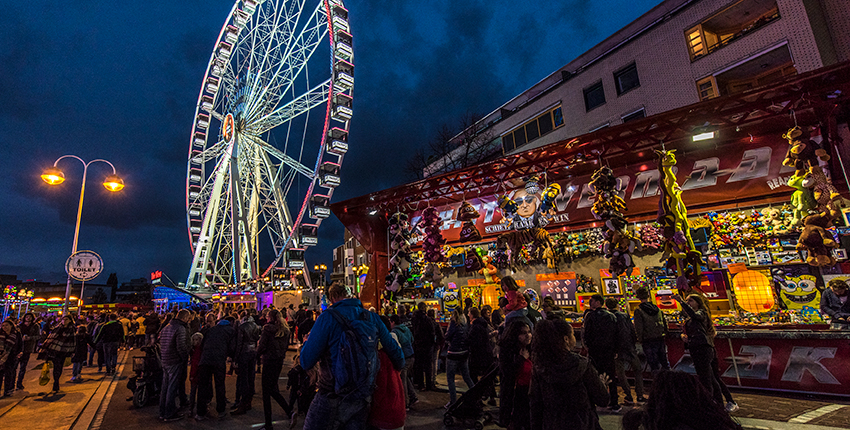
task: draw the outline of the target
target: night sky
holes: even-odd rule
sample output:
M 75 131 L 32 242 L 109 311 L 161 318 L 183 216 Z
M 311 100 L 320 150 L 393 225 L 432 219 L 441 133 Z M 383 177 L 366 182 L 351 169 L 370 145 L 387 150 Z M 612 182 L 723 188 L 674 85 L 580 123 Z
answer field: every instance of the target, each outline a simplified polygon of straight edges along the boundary
M 65 282 L 64 263 L 71 251 L 83 164 L 71 159 L 59 163 L 67 178 L 61 186 L 48 187 L 38 176 L 60 156 L 73 153 L 88 161 L 102 157 L 114 163 L 127 188 L 112 195 L 99 184 L 112 170 L 103 162 L 90 165 L 78 249 L 90 249 L 102 255 L 105 271 L 92 282 L 104 283 L 109 273 L 116 273 L 122 283 L 160 269 L 175 282 L 185 282 L 192 256 L 186 230 L 185 193 L 187 152 L 195 105 L 206 65 L 218 34 L 233 3 L 219 0 L 161 2 L 83 0 L 39 1 L 3 2 L 3 18 L 0 22 L 0 164 L 0 273 L 52 282 Z M 487 114 L 655 6 L 660 0 L 556 1 L 526 0 L 349 1 L 348 5 L 355 44 L 355 112 L 351 127 L 350 148 L 342 167 L 342 185 L 335 191 L 334 202 L 405 183 L 404 162 L 415 148 L 426 145 L 444 124 L 454 127 L 465 113 Z M 320 245 L 307 252 L 307 264 L 331 263 L 331 250 L 342 243 L 343 227 L 333 216 L 320 226 Z

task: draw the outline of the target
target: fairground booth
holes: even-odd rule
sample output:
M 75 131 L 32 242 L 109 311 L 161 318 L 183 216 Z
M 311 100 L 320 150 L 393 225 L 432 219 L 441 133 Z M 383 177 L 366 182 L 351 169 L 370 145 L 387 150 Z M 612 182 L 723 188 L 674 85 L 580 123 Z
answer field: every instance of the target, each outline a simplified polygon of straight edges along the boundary
M 474 305 L 497 307 L 501 276 L 513 276 L 536 308 L 548 296 L 560 307 L 581 312 L 594 292 L 617 299 L 630 313 L 637 305 L 634 290 L 645 286 L 671 322 L 668 346 L 671 366 L 693 372 L 691 361 L 678 335 L 679 309 L 671 295 L 697 293 L 707 296 L 718 332 L 716 344 L 723 377 L 727 385 L 850 396 L 850 329 L 840 321 L 831 321 L 819 311 L 820 295 L 831 278 L 850 278 L 847 186 L 850 98 L 850 63 L 842 63 L 732 96 L 721 97 L 408 184 L 333 204 L 330 208 L 373 257 L 360 297 L 366 306 L 379 308 L 423 301 L 443 316 L 470 297 Z

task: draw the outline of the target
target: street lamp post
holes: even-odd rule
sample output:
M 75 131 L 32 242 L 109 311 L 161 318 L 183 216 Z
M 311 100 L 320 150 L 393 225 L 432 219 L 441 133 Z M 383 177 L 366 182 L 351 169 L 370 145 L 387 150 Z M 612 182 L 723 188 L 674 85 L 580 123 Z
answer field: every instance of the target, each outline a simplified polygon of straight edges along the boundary
M 314 265 L 314 271 L 319 273 L 320 283 L 319 287 L 323 287 L 325 283 L 325 273 L 328 267 L 324 264 L 320 264 L 318 265 Z
M 104 187 L 111 192 L 117 192 L 124 188 L 123 180 L 118 176 L 115 167 L 109 161 L 102 159 L 97 159 L 87 162 L 75 155 L 64 155 L 55 161 L 53 167 L 47 169 L 41 176 L 44 181 L 51 185 L 58 185 L 65 181 L 64 173 L 57 166 L 59 161 L 66 158 L 72 158 L 76 159 L 82 163 L 84 167 L 83 175 L 75 227 L 72 255 L 77 252 L 78 239 L 87 175 L 87 170 L 90 165 L 96 162 L 103 162 L 109 165 L 112 169 L 112 175 L 107 176 L 103 183 Z M 65 296 L 63 308 L 63 315 L 67 314 L 72 284 L 72 279 L 69 272 L 67 280 Z

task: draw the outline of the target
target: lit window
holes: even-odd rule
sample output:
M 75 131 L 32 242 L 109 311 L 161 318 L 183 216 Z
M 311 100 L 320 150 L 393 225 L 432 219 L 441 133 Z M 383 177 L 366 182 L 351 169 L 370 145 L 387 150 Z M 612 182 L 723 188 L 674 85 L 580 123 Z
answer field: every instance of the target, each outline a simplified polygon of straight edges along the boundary
M 614 78 L 618 96 L 632 89 L 640 86 L 640 83 L 636 66 L 637 64 L 633 63 L 614 73 Z
M 717 90 L 716 80 L 713 76 L 709 76 L 696 82 L 697 85 L 700 99 L 702 101 L 720 96 Z
M 692 60 L 700 57 L 706 54 L 707 51 L 701 26 L 697 26 L 687 31 L 686 36 L 688 46 Z
M 584 99 L 587 112 L 601 105 L 605 104 L 606 101 L 602 81 L 585 89 L 584 90 Z

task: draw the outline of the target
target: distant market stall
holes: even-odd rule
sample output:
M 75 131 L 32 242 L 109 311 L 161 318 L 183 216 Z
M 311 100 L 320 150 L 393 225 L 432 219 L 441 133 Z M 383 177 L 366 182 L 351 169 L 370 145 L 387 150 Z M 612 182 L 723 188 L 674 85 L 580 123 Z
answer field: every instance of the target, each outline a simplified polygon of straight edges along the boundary
M 829 322 L 818 310 L 820 293 L 829 279 L 850 277 L 847 253 L 850 248 L 850 202 L 846 201 L 850 100 L 850 63 L 842 63 L 737 95 L 721 97 L 445 174 L 331 205 L 332 210 L 372 256 L 372 264 L 360 295 L 365 305 L 378 306 L 422 301 L 445 314 L 469 298 L 475 306 L 492 305 L 502 294 L 498 278 L 511 274 L 536 307 L 547 296 L 563 307 L 581 311 L 592 293 L 613 297 L 630 310 L 637 306 L 634 290 L 647 287 L 656 303 L 676 321 L 679 307 L 671 298 L 675 292 L 698 292 L 708 297 L 718 330 L 718 353 L 728 385 L 846 395 L 850 390 L 850 374 L 838 365 L 838 358 L 850 354 L 850 332 L 836 321 Z M 679 339 L 670 339 L 671 363 L 684 370 L 693 369 Z

